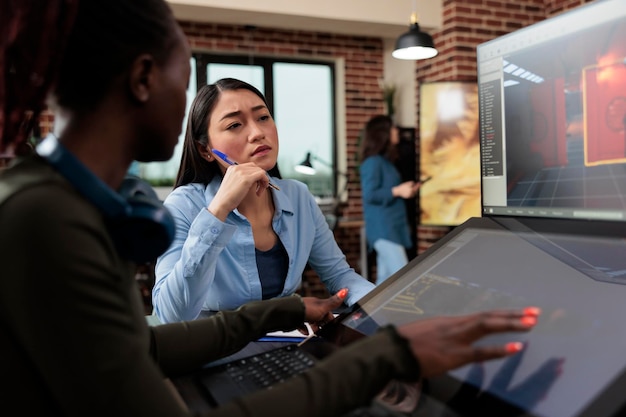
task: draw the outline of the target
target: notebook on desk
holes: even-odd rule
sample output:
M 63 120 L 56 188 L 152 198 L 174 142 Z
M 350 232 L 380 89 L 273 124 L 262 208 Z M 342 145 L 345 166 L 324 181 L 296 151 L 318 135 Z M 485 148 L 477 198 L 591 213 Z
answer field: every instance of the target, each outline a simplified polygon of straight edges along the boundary
M 626 414 L 626 328 L 623 323 L 626 316 L 626 115 L 620 92 L 626 91 L 626 0 L 597 1 L 480 45 L 477 50 L 480 118 L 482 208 L 483 217 L 471 219 L 456 228 L 304 343 L 288 349 L 313 354 L 310 365 L 348 343 L 371 334 L 386 324 L 402 325 L 411 321 L 439 315 L 462 314 L 490 309 L 538 306 L 543 310 L 539 323 L 530 333 L 493 335 L 479 343 L 526 342 L 525 350 L 509 358 L 464 367 L 427 381 L 413 416 L 453 416 L 605 417 Z M 197 403 L 218 405 L 210 380 L 223 377 L 224 364 L 202 370 L 192 381 L 203 397 Z

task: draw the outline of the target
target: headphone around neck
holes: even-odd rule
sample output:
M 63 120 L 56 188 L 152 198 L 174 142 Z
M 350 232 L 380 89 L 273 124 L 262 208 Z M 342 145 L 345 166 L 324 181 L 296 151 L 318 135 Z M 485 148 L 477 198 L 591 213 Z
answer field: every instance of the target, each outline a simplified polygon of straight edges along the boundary
M 152 262 L 167 249 L 173 240 L 175 232 L 175 223 L 171 214 L 163 205 L 149 183 L 133 176 L 127 176 L 117 192 L 109 187 L 86 167 L 51 134 L 37 146 L 37 153 L 45 159 L 90 202 L 98 208 L 105 218 L 107 228 L 121 257 L 139 263 Z

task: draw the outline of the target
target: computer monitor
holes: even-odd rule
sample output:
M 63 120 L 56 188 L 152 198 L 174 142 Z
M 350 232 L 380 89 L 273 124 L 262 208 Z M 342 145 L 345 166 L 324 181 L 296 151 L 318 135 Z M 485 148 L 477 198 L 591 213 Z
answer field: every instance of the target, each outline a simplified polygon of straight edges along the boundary
M 477 50 L 480 120 L 482 210 L 484 216 L 506 216 L 619 221 L 626 220 L 626 0 L 605 0 L 588 4 L 480 45 Z

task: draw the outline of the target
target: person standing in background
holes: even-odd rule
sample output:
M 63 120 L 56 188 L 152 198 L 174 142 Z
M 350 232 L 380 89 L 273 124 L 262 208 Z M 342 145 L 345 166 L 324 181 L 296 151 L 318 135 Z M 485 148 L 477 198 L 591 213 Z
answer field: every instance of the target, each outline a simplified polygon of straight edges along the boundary
M 385 115 L 372 117 L 365 126 L 363 140 L 361 146 L 361 160 L 360 171 L 365 227 L 368 249 L 376 251 L 377 280 L 375 284 L 380 284 L 390 276 L 408 263 L 406 249 L 411 248 L 412 244 L 404 199 L 414 198 L 422 183 L 413 181 L 401 182 L 400 174 L 394 165 L 397 155 L 397 145 L 399 141 L 399 133 L 391 118 Z

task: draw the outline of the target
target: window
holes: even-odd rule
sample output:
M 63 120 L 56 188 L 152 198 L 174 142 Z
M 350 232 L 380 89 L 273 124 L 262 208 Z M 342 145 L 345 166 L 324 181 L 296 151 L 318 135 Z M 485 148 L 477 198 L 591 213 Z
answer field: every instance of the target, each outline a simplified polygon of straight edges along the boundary
M 337 180 L 334 175 L 336 162 L 336 137 L 334 79 L 334 63 L 298 60 L 282 60 L 267 58 L 255 58 L 252 64 L 248 56 L 227 56 L 196 53 L 192 59 L 192 78 L 188 94 L 188 109 L 199 86 L 214 82 L 221 78 L 230 77 L 240 79 L 254 85 L 265 95 L 277 125 L 280 147 L 278 163 L 281 174 L 284 178 L 294 178 L 306 183 L 313 194 L 320 197 L 331 197 L 336 194 Z M 182 135 L 173 157 L 169 162 L 140 164 L 140 175 L 155 185 L 172 185 L 175 179 L 180 161 L 184 136 Z M 317 172 L 312 177 L 295 171 L 294 167 L 305 159 L 309 151 L 312 157 L 311 161 Z

